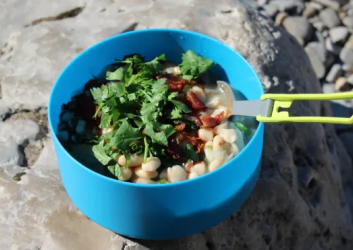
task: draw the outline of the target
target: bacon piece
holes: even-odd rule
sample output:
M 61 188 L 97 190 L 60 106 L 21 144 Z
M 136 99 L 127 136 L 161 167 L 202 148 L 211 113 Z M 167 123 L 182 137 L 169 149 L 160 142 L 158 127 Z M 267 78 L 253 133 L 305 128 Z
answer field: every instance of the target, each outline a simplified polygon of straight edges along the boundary
M 199 116 L 199 120 L 200 118 L 202 125 L 200 126 L 207 128 L 214 128 L 214 127 L 219 125 L 222 121 L 224 117 L 224 112 L 219 113 L 216 117 L 212 117 L 207 115 L 203 115 Z
M 194 162 L 193 161 L 189 161 L 187 162 L 186 162 L 184 166 L 185 166 L 185 168 L 186 172 L 191 173 L 191 169 L 194 165 Z
M 189 82 L 181 77 L 177 76 L 176 76 L 165 74 L 161 75 L 159 75 L 156 77 L 157 79 L 166 78 L 166 83 L 170 84 L 169 85 L 168 91 L 171 92 L 177 92 L 182 93 L 184 90 L 185 85 L 189 84 Z
M 197 154 L 198 153 L 202 152 L 204 142 L 197 136 L 189 133 L 183 132 L 183 135 L 186 137 L 189 142 L 194 148 Z
M 187 99 L 191 104 L 193 109 L 200 110 L 200 109 L 204 109 L 206 107 L 205 105 L 197 96 L 193 91 L 189 90 L 187 93 Z
M 184 123 L 180 123 L 182 124 L 175 125 L 174 128 L 176 131 L 182 131 L 186 128 L 186 124 Z
M 172 138 L 168 144 L 168 147 L 166 149 L 166 153 L 170 155 L 174 160 L 181 161 L 181 155 L 183 154 L 183 150 L 181 146 L 179 145 L 175 139 L 176 138 Z

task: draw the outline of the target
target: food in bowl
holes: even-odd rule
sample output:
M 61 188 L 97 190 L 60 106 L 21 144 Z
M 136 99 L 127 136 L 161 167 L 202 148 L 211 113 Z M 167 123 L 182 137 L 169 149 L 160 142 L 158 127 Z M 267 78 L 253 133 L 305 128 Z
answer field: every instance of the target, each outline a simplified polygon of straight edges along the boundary
M 90 145 L 96 159 L 109 170 L 112 175 L 119 180 L 145 184 L 161 184 L 178 182 L 199 177 L 218 168 L 236 156 L 244 147 L 255 131 L 255 126 L 249 127 L 245 119 L 238 117 L 235 122 L 229 120 L 230 108 L 217 84 L 211 81 L 209 75 L 215 64 L 209 59 L 198 56 L 190 50 L 183 54 L 181 64 L 176 65 L 168 61 L 163 54 L 148 62 L 141 56 L 137 54 L 125 56 L 123 60 L 117 61 L 106 70 L 105 79 L 94 78 L 86 84 L 82 93 L 74 96 L 70 102 L 63 105 L 57 137 L 70 153 L 82 145 Z

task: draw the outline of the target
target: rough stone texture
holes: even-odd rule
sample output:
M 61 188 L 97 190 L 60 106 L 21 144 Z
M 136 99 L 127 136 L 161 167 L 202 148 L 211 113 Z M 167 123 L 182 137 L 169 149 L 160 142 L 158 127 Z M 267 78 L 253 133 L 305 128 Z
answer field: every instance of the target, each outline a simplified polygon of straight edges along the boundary
M 230 218 L 209 230 L 183 239 L 159 242 L 151 241 L 131 241 L 102 228 L 89 220 L 78 211 L 67 196 L 61 182 L 53 148 L 50 138 L 41 138 L 44 148 L 38 160 L 28 169 L 12 164 L 0 167 L 0 249 L 85 250 L 122 249 L 124 241 L 124 250 L 161 249 L 175 250 L 282 249 L 330 249 L 351 250 L 353 245 L 353 219 L 352 164 L 332 125 L 312 124 L 284 124 L 280 125 L 266 125 L 265 141 L 261 174 L 255 190 L 241 209 Z M 130 1 L 117 0 L 91 1 L 44 1 L 2 0 L 0 4 L 0 23 L 6 27 L 0 29 L 0 35 L 3 53 L 0 59 L 0 79 L 3 101 L 13 110 L 17 108 L 35 109 L 46 105 L 53 82 L 65 65 L 81 50 L 103 39 L 127 30 L 160 27 L 178 28 L 195 30 L 217 38 L 239 51 L 255 67 L 267 91 L 286 93 L 320 92 L 321 88 L 307 57 L 295 38 L 284 32 L 282 28 L 273 26 L 271 21 L 255 12 L 248 1 L 209 0 L 149 1 L 136 0 Z M 331 110 L 327 102 L 300 102 L 292 104 L 291 115 L 331 115 Z M 47 18 L 25 28 L 23 26 L 41 18 L 57 16 L 62 12 L 78 7 L 85 7 L 76 17 L 53 21 Z M 12 179 L 16 174 L 23 172 L 23 176 Z M 323 0 L 315 0 L 326 5 Z

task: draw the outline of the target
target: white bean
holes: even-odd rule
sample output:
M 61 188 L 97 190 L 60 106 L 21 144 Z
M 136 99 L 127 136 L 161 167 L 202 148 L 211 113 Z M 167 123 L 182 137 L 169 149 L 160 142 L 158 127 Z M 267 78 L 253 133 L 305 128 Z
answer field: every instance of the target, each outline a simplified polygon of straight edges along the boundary
M 192 179 L 195 178 L 199 176 L 196 172 L 193 172 L 188 175 L 188 179 Z
M 130 168 L 120 167 L 121 171 L 121 175 L 119 176 L 118 177 L 119 180 L 126 181 L 130 179 L 132 175 L 132 170 Z
M 226 159 L 228 156 L 227 152 L 225 151 L 227 150 L 222 150 L 218 151 L 213 151 L 213 159 Z
M 191 90 L 192 90 L 201 101 L 204 102 L 206 101 L 206 96 L 205 92 L 201 87 L 197 86 L 193 86 Z
M 219 132 L 220 136 L 224 139 L 223 140 L 229 143 L 233 143 L 237 140 L 238 136 L 235 130 L 233 129 L 220 129 Z
M 221 103 L 221 97 L 219 96 L 213 96 L 215 97 L 210 97 L 206 104 L 207 107 L 212 108 L 213 108 L 213 109 L 218 107 Z
M 214 160 L 213 159 L 213 143 L 211 142 L 207 142 L 204 147 L 204 151 L 206 159 L 210 161 Z
M 146 171 L 154 171 L 158 169 L 160 167 L 161 163 L 160 159 L 156 157 L 150 157 L 146 159 L 146 163 L 142 163 L 142 169 Z
M 159 174 L 159 178 L 162 179 L 167 179 L 167 169 L 165 169 Z
M 213 151 L 219 151 L 223 150 L 223 146 L 224 142 L 222 137 L 219 135 L 218 135 L 214 137 L 213 142 Z
M 137 155 L 134 154 L 130 155 L 130 160 L 128 164 L 128 167 L 134 167 L 138 166 L 142 164 L 144 160 L 144 157 L 141 155 Z M 118 160 L 119 165 L 124 166 L 125 166 L 126 162 L 125 156 L 123 155 L 121 155 Z
M 221 134 L 219 133 L 220 131 L 220 130 L 224 129 L 228 129 L 228 123 L 226 122 L 224 123 L 223 123 L 215 127 L 214 128 L 215 133 L 217 134 Z
M 199 176 L 203 175 L 207 173 L 207 167 L 205 163 L 206 162 L 202 162 L 195 164 L 192 168 L 193 173 L 197 173 L 198 177 Z
M 155 182 L 149 179 L 145 178 L 137 177 L 139 178 L 136 178 L 132 181 L 139 184 L 154 184 Z
M 85 131 L 86 121 L 82 120 L 79 120 L 77 124 L 76 129 L 77 134 L 84 134 Z
M 201 140 L 208 142 L 208 141 L 212 141 L 213 139 L 213 134 L 211 130 L 201 129 L 198 130 L 198 135 Z
M 136 177 L 137 176 L 143 178 L 149 179 L 157 177 L 158 175 L 157 171 L 146 171 L 141 168 L 142 167 L 138 167 L 134 169 Z
M 229 108 L 228 108 L 224 106 L 220 106 L 215 110 L 214 111 L 211 116 L 214 117 L 215 117 L 223 112 L 224 115 L 222 121 L 226 121 L 228 118 L 229 112 Z
M 208 167 L 210 172 L 211 171 L 212 171 L 220 167 L 224 163 L 225 159 L 218 158 L 220 159 L 216 159 L 211 162 Z
M 168 177 L 169 181 L 173 183 L 185 180 L 187 176 L 187 174 L 185 170 L 180 166 L 178 165 L 176 165 L 172 167 L 169 167 L 167 171 L 168 175 Z

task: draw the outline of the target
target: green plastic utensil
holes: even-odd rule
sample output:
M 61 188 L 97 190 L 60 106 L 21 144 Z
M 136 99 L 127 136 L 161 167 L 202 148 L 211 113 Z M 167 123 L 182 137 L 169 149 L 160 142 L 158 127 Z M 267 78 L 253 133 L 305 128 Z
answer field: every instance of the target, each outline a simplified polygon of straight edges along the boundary
M 287 111 L 279 111 L 279 108 L 289 108 L 294 100 L 316 100 L 327 101 L 334 100 L 353 99 L 353 92 L 348 92 L 329 94 L 266 94 L 262 95 L 260 100 L 255 100 L 235 101 L 233 92 L 228 84 L 222 81 L 217 81 L 218 86 L 226 96 L 229 105 L 232 109 L 230 115 L 252 116 L 256 118 L 257 121 L 267 123 L 321 123 L 344 124 L 353 124 L 353 116 L 349 118 L 335 117 L 321 117 L 315 116 L 291 117 Z

